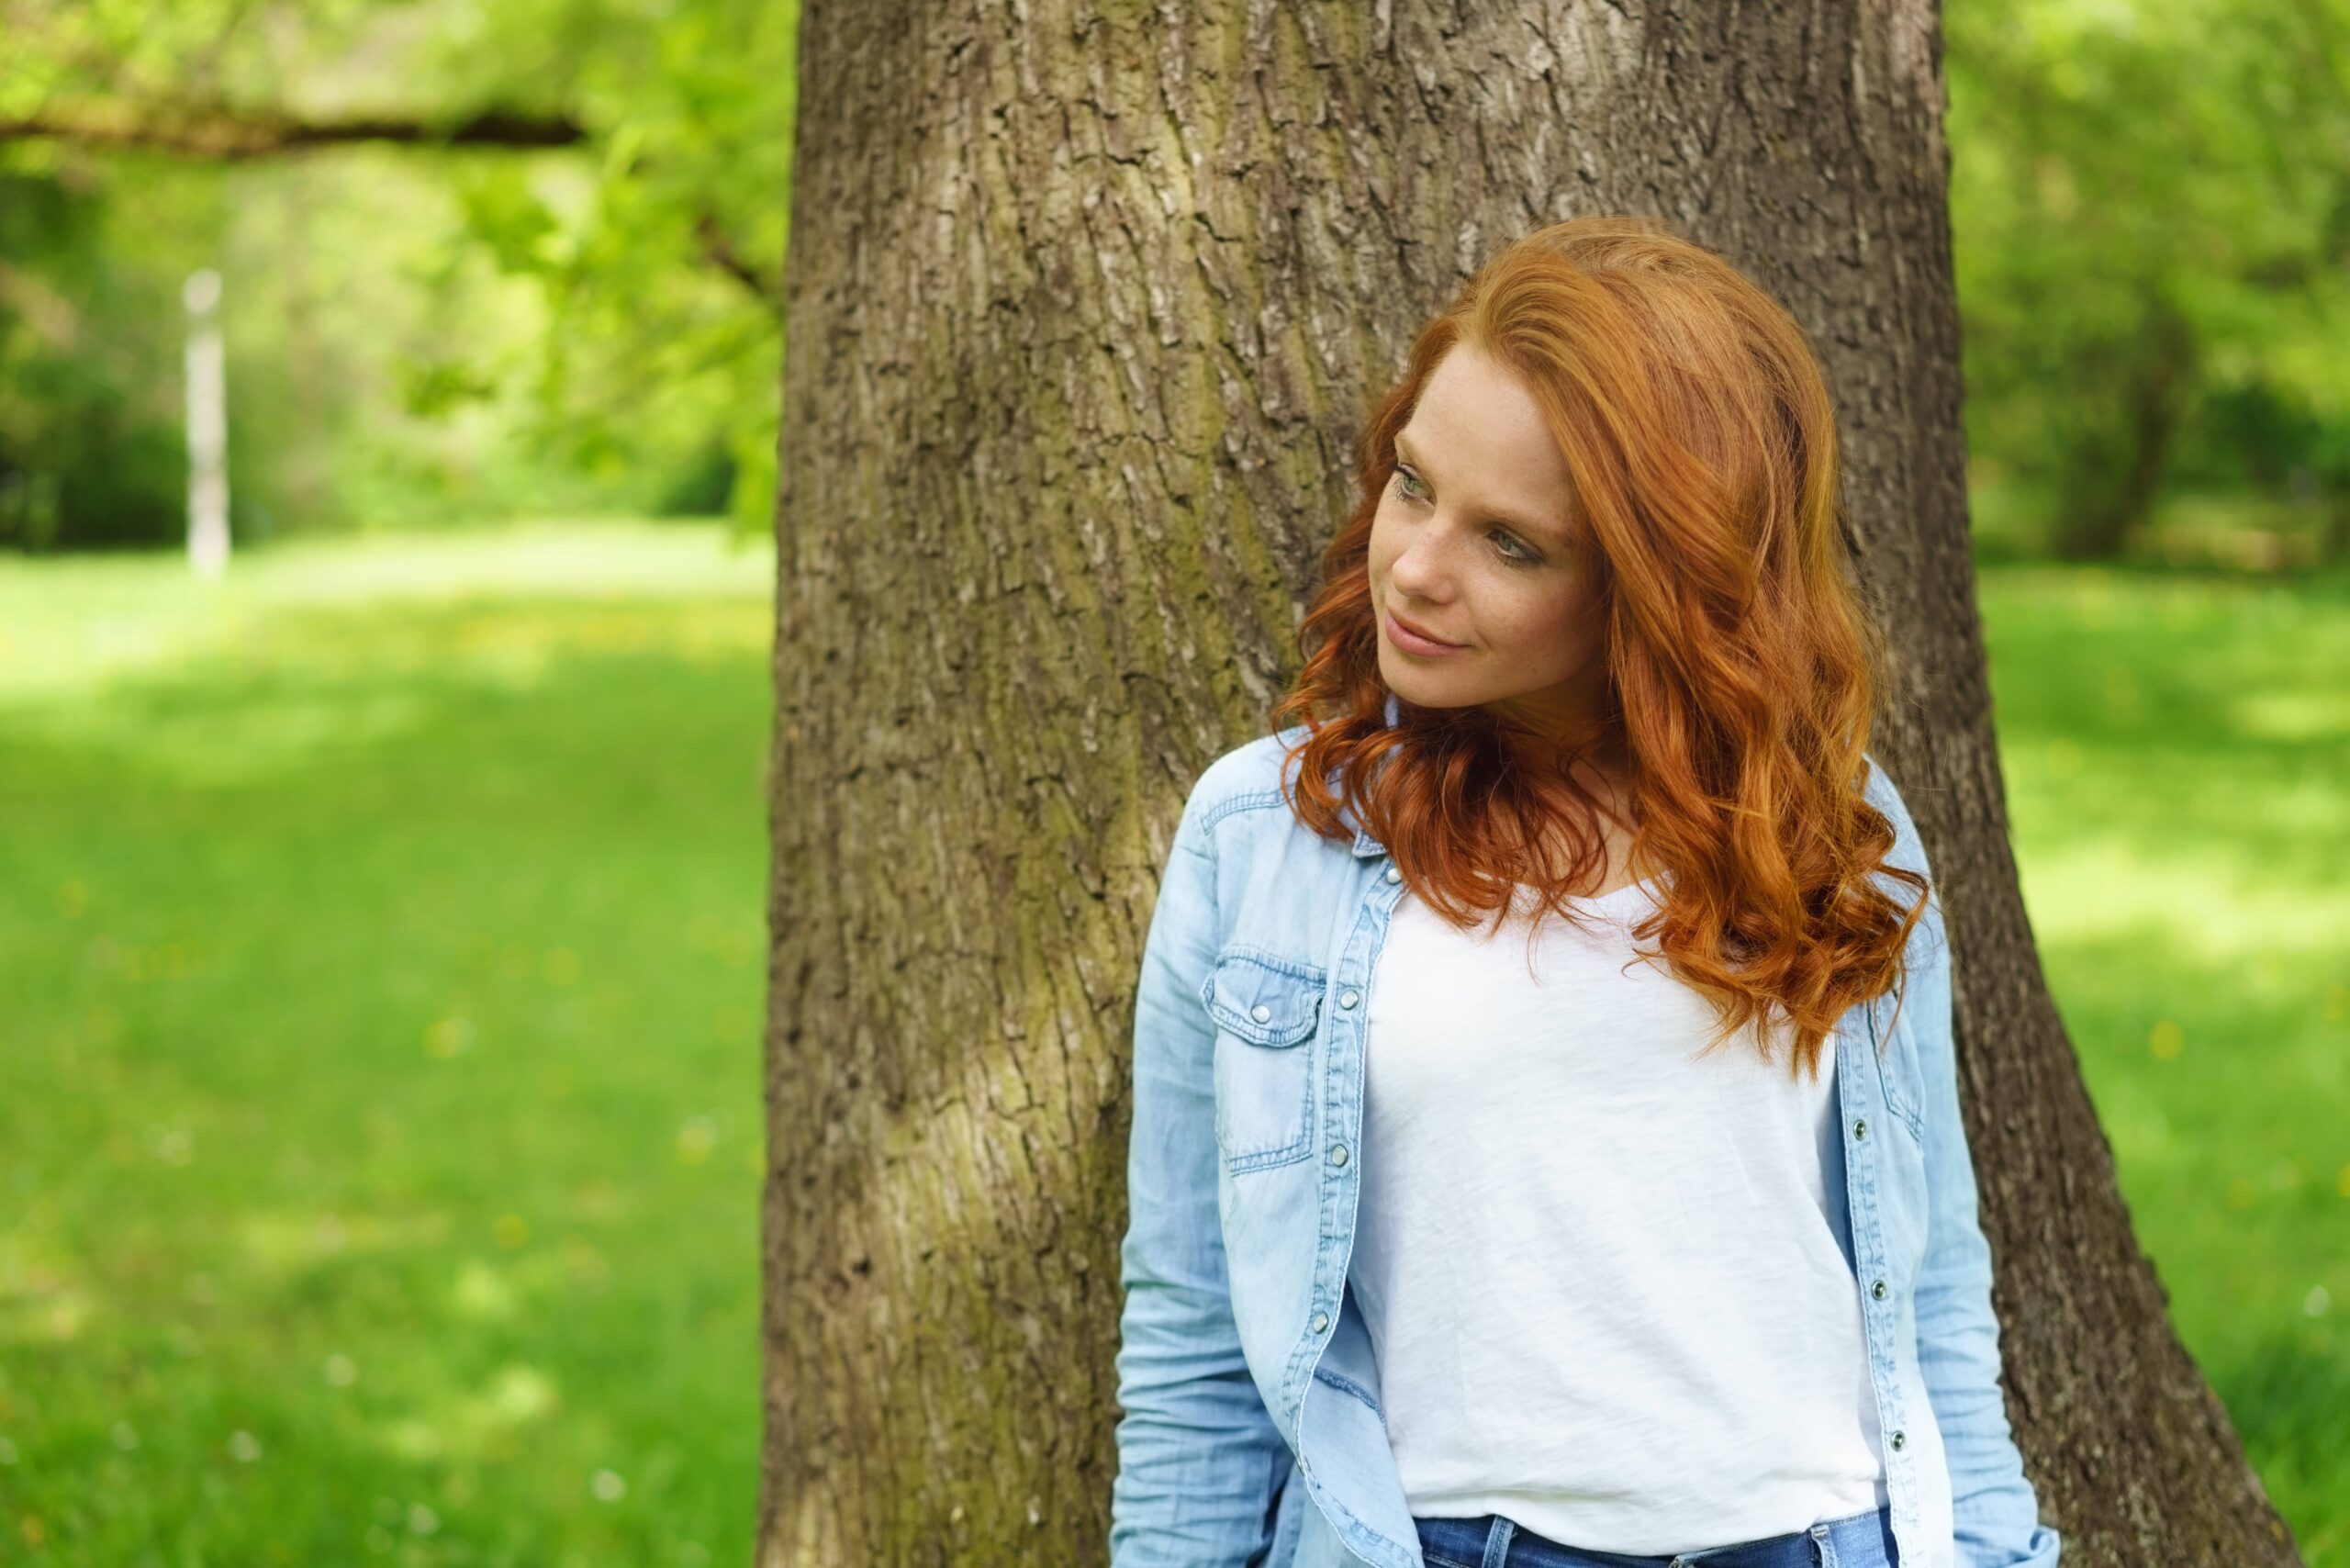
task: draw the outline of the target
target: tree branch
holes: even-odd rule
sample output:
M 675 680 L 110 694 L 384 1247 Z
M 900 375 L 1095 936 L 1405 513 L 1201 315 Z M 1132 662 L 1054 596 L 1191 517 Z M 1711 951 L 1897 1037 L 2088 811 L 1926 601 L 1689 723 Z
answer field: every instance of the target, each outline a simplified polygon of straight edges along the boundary
M 97 151 L 152 151 L 217 162 L 246 162 L 364 142 L 389 143 L 418 148 L 468 146 L 526 151 L 557 149 L 585 144 L 591 133 L 566 116 L 543 117 L 492 110 L 461 120 L 435 122 L 411 118 L 314 121 L 270 112 L 197 105 L 147 105 L 132 110 L 112 104 L 98 103 L 0 119 L 0 142 L 50 137 Z M 781 286 L 744 260 L 712 212 L 703 211 L 695 219 L 694 232 L 702 258 L 745 286 L 763 306 L 780 310 Z
M 779 284 L 767 279 L 743 259 L 713 214 L 706 210 L 698 215 L 694 230 L 705 259 L 742 283 L 765 305 L 780 312 L 783 299 Z
M 364 141 L 421 146 L 477 146 L 519 149 L 551 149 L 584 144 L 589 132 L 567 116 L 545 117 L 495 110 L 444 123 L 409 118 L 368 118 L 317 122 L 268 112 L 201 106 L 147 106 L 130 113 L 114 106 L 94 105 L 0 118 L 0 142 L 53 138 L 93 149 L 156 151 L 215 161 L 240 162 Z

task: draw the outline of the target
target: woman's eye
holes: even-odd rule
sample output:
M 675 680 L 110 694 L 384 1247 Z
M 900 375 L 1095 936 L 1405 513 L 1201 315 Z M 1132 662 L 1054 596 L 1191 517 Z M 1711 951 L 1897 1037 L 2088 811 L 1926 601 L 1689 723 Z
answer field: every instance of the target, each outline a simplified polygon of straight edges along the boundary
M 1505 561 L 1516 566 L 1529 566 L 1540 563 L 1540 554 L 1522 545 L 1507 532 L 1497 527 L 1491 531 L 1489 536 L 1501 543 L 1497 552 Z M 1426 494 L 1416 476 L 1400 467 L 1395 470 L 1395 487 L 1397 493 L 1411 500 L 1418 501 L 1426 498 Z

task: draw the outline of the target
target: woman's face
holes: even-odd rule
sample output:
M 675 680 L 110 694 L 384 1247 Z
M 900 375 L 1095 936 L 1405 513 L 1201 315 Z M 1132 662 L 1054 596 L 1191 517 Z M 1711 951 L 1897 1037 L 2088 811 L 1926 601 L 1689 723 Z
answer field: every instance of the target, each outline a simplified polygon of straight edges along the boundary
M 1534 400 L 1513 372 L 1465 342 L 1441 359 L 1397 440 L 1397 465 L 1373 515 L 1368 563 L 1371 599 L 1379 612 L 1379 668 L 1387 687 L 1405 701 L 1427 707 L 1483 706 L 1522 720 L 1539 733 L 1571 737 L 1593 731 L 1606 697 L 1602 637 L 1588 575 L 1570 544 L 1575 524 L 1571 475 Z M 1412 628 L 1456 646 L 1438 653 L 1409 638 Z

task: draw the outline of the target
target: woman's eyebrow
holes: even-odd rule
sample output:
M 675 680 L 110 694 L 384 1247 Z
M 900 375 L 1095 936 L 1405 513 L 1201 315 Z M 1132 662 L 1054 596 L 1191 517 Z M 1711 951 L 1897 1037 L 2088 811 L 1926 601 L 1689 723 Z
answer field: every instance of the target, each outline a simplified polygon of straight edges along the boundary
M 1488 511 L 1490 520 L 1508 526 L 1555 545 L 1563 546 L 1564 543 L 1555 528 L 1535 523 L 1505 512 Z M 1394 442 L 1398 454 L 1418 466 L 1421 460 L 1417 454 L 1408 450 L 1409 442 L 1399 431 Z

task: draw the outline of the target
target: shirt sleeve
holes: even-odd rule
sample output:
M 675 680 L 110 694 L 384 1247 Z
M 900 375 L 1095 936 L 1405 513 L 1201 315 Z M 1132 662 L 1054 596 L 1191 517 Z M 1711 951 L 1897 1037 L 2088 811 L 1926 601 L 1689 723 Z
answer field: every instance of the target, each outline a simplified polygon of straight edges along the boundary
M 1978 1221 L 1978 1188 L 1961 1112 L 1954 1051 L 1951 956 L 1939 897 L 1913 823 L 1895 795 L 1896 826 L 1917 867 L 1930 877 L 1927 908 L 1910 937 L 1908 1012 L 1922 1081 L 1922 1121 L 1928 1187 L 1929 1235 L 1915 1302 L 1919 1359 L 1930 1406 L 1943 1440 L 1952 1488 L 1956 1559 L 1961 1568 L 2053 1568 L 2059 1562 L 2060 1535 L 2039 1521 L 2037 1502 L 2012 1437 L 2000 1382 L 1999 1327 L 1991 1303 L 1992 1253 Z
M 1214 1028 L 1199 993 L 1215 954 L 1215 882 L 1202 790 L 1196 787 L 1183 812 L 1146 940 L 1135 1008 L 1131 1136 L 1127 1169 L 1129 1219 L 1120 1252 L 1124 1300 L 1116 1372 L 1119 1406 L 1110 1540 L 1111 1568 L 1236 1568 L 1258 1559 L 1270 1542 L 1273 1502 L 1292 1462 L 1245 1362 L 1233 1311 L 1217 1204 L 1218 1162 L 1213 1085 Z

